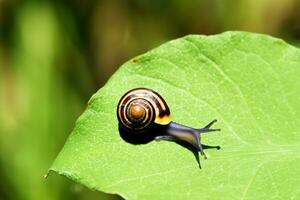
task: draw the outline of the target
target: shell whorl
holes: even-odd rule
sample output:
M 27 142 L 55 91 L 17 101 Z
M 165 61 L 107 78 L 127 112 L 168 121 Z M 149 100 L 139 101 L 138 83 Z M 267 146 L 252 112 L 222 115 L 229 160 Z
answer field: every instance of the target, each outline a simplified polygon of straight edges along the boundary
M 152 90 L 144 88 L 137 88 L 129 91 L 120 99 L 117 110 L 117 114 L 120 125 L 124 128 L 130 131 L 137 133 L 143 132 L 149 129 L 154 123 L 164 125 L 170 123 L 171 119 L 170 118 L 170 111 L 165 101 L 159 94 Z

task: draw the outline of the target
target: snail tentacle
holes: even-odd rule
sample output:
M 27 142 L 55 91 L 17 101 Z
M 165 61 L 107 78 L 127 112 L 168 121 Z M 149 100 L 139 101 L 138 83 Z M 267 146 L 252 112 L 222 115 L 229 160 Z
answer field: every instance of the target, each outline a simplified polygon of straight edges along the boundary
M 215 123 L 217 122 L 217 119 L 214 119 L 214 120 L 207 124 L 205 127 L 199 129 L 209 128 Z

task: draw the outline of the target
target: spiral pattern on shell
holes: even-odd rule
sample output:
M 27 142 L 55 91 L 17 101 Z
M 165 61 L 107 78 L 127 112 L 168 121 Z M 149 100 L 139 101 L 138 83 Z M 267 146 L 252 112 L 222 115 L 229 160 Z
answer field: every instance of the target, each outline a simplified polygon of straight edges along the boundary
M 153 123 L 164 125 L 170 123 L 171 119 L 170 118 L 170 111 L 166 103 L 162 97 L 157 93 L 152 90 L 144 88 L 137 88 L 127 92 L 120 100 L 118 105 L 117 112 L 118 119 L 121 126 L 125 129 L 130 131 L 134 133 L 140 133 L 145 131 L 152 127 Z

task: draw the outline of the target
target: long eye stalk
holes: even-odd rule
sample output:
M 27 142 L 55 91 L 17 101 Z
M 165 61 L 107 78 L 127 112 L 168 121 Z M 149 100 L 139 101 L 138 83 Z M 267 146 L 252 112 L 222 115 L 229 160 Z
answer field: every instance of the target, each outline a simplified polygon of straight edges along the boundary
M 199 151 L 201 155 L 203 155 L 205 159 L 207 158 L 204 152 L 202 147 L 200 134 L 208 132 L 219 131 L 221 130 L 219 129 L 213 129 L 209 128 L 218 120 L 213 120 L 213 121 L 206 125 L 205 127 L 197 129 L 186 126 L 173 122 L 169 123 L 166 129 L 165 135 L 163 135 L 155 137 L 156 140 L 180 141 L 184 141 L 192 145 Z

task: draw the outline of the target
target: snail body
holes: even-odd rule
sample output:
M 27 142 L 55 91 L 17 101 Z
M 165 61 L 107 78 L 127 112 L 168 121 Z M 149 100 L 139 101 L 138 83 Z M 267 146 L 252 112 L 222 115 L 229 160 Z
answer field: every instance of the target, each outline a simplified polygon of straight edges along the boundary
M 150 89 L 144 88 L 135 88 L 125 93 L 121 98 L 118 104 L 117 111 L 117 116 L 118 118 L 120 131 L 124 131 L 129 134 L 133 137 L 140 137 L 138 138 L 153 136 L 153 139 L 157 140 L 180 141 L 184 141 L 192 145 L 206 158 L 205 154 L 204 154 L 200 139 L 200 133 L 207 132 L 218 131 L 221 129 L 210 129 L 211 125 L 217 121 L 214 120 L 203 128 L 197 129 L 182 125 L 175 122 L 171 121 L 170 109 L 164 99 L 156 92 Z

